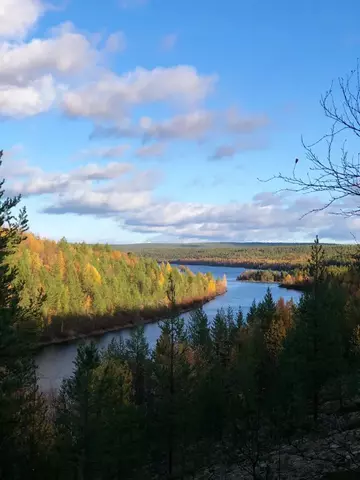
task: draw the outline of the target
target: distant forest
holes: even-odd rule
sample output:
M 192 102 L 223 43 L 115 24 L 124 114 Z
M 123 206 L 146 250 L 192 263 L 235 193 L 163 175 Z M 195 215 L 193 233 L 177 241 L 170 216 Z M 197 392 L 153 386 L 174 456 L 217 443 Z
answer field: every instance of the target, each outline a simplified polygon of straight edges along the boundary
M 143 244 L 123 245 L 111 245 L 114 249 L 126 252 L 131 251 L 143 256 L 153 258 L 159 261 L 194 264 L 205 264 L 235 266 L 250 268 L 278 270 L 285 270 L 302 269 L 307 265 L 311 252 L 311 244 L 256 244 L 218 243 L 206 243 L 202 244 Z M 328 244 L 323 246 L 326 266 L 349 266 L 353 261 L 353 257 L 356 252 L 356 245 L 346 245 Z

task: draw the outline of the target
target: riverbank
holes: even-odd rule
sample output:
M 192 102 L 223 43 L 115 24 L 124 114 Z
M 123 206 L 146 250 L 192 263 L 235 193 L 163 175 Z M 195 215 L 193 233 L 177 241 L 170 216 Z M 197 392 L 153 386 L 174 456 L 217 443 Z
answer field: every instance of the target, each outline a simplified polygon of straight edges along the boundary
M 66 344 L 83 339 L 101 336 L 107 333 L 120 331 L 120 330 L 132 328 L 138 325 L 145 325 L 150 323 L 154 323 L 174 315 L 182 315 L 205 305 L 219 296 L 224 295 L 227 291 L 227 287 L 223 286 L 218 288 L 217 292 L 213 295 L 209 296 L 203 298 L 185 302 L 175 308 L 164 307 L 151 310 L 149 309 L 141 311 L 131 312 L 119 312 L 115 315 L 98 317 L 85 316 L 77 317 L 77 325 L 84 325 L 88 328 L 93 327 L 87 331 L 76 331 L 69 329 L 54 333 L 51 337 L 51 330 L 57 330 L 64 322 L 71 323 L 70 317 L 64 318 L 54 318 L 54 322 L 58 328 L 54 329 L 48 327 L 46 331 L 41 334 L 40 339 L 37 345 L 37 349 L 52 345 Z M 96 328 L 96 324 L 103 325 L 99 328 Z M 108 325 L 105 324 L 116 322 L 116 324 Z

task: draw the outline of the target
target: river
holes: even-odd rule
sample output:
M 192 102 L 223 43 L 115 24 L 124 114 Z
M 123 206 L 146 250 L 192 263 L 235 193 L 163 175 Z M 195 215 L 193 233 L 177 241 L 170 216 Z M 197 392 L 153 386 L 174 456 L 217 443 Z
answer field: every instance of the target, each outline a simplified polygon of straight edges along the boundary
M 208 266 L 204 265 L 199 266 L 195 265 L 188 266 L 194 273 L 201 272 L 211 272 L 215 278 L 222 277 L 225 273 L 228 283 L 228 290 L 225 294 L 204 305 L 204 310 L 210 319 L 214 317 L 218 309 L 222 307 L 226 308 L 230 306 L 237 310 L 241 306 L 244 314 L 247 313 L 254 299 L 258 302 L 263 298 L 269 286 L 275 301 L 282 297 L 286 300 L 293 298 L 296 302 L 301 294 L 298 292 L 280 288 L 275 284 L 244 282 L 236 281 L 236 277 L 246 269 L 237 267 Z M 73 368 L 73 362 L 75 358 L 78 344 L 85 341 L 91 341 L 87 339 L 64 344 L 47 346 L 40 350 L 36 358 L 36 362 L 38 366 L 38 374 L 40 387 L 43 391 L 47 391 L 58 388 L 61 383 L 62 379 L 71 375 Z M 113 338 L 128 337 L 130 333 L 130 329 L 124 329 L 116 332 L 110 332 L 103 335 L 93 338 L 100 348 L 104 348 L 110 343 Z M 154 346 L 159 335 L 160 329 L 157 323 L 145 324 L 145 331 L 150 347 Z M 188 318 L 188 313 L 183 316 Z

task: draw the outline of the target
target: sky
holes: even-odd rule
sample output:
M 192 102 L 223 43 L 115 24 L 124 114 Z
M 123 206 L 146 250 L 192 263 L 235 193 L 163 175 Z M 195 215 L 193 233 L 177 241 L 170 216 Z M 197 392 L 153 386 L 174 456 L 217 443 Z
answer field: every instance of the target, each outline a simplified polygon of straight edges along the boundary
M 0 87 L 1 147 L 5 151 L 0 175 L 6 178 L 6 194 L 22 194 L 22 204 L 27 206 L 31 231 L 43 237 L 95 243 L 234 241 L 310 241 L 317 235 L 324 241 L 349 242 L 360 233 L 360 218 L 344 218 L 323 211 L 302 216 L 325 202 L 327 197 L 279 191 L 286 187 L 280 180 L 264 181 L 279 173 L 291 175 L 296 157 L 300 174 L 306 174 L 308 166 L 301 138 L 310 144 L 328 132 L 330 125 L 318 102 L 332 82 L 355 67 L 360 48 L 358 23 L 360 4 L 357 0 L 304 0 L 297 2 L 282 0 L 113 0 L 0 0 Z M 355 153 L 358 145 L 349 143 Z

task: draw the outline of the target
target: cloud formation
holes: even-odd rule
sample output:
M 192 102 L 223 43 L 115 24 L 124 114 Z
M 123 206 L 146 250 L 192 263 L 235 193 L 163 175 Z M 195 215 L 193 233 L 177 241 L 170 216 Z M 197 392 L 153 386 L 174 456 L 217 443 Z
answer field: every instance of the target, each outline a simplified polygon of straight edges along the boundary
M 70 91 L 64 95 L 63 108 L 66 114 L 72 117 L 88 118 L 98 121 L 110 120 L 119 122 L 125 119 L 130 108 L 138 105 L 151 104 L 159 102 L 171 102 L 177 104 L 184 103 L 190 105 L 195 104 L 206 98 L 213 89 L 217 77 L 213 75 L 200 75 L 194 67 L 183 65 L 165 68 L 158 67 L 151 70 L 138 67 L 133 71 L 121 76 L 110 73 L 104 73 L 100 79 L 76 90 Z
M 37 167 L 33 167 L 25 161 L 15 161 L 7 162 L 5 156 L 4 166 L 4 170 L 9 181 L 6 185 L 7 194 L 12 195 L 21 193 L 24 197 L 29 196 L 37 196 L 47 194 L 53 194 L 61 192 L 81 190 L 86 184 L 91 185 L 93 181 L 112 180 L 122 177 L 133 170 L 133 166 L 127 163 L 111 162 L 105 165 L 100 165 L 92 163 L 78 168 L 66 173 L 47 173 Z
M 41 0 L 2 0 L 0 10 L 0 38 L 13 39 L 23 39 L 36 24 L 38 20 L 45 11 L 45 6 Z
M 316 233 L 324 237 L 333 237 L 335 231 L 338 240 L 350 240 L 350 232 L 360 232 L 360 221 L 356 219 L 345 219 L 322 212 L 301 219 L 301 215 L 313 208 L 322 206 L 322 202 L 318 198 L 289 195 L 277 195 L 270 192 L 257 193 L 250 202 L 231 202 L 223 204 L 192 202 L 176 202 L 156 197 L 155 189 L 163 179 L 161 173 L 155 170 L 140 171 L 128 164 L 112 162 L 104 166 L 89 164 L 66 173 L 51 174 L 40 171 L 24 170 L 25 179 L 17 179 L 21 172 L 16 171 L 10 184 L 10 190 L 15 193 L 22 192 L 26 195 L 48 195 L 49 203 L 42 211 L 48 214 L 58 215 L 71 214 L 111 218 L 117 220 L 122 227 L 130 231 L 150 235 L 165 235 L 175 240 L 184 239 L 249 241 L 294 240 L 300 237 L 311 240 Z
M 152 140 L 158 140 L 162 141 L 167 140 L 200 140 L 204 139 L 211 129 L 214 121 L 214 116 L 211 112 L 203 110 L 197 110 L 190 113 L 180 114 L 166 120 L 156 122 L 148 117 L 141 117 L 138 124 L 133 124 L 126 122 L 116 127 L 110 127 L 96 126 L 91 136 L 92 138 L 103 137 L 138 138 L 144 141 Z

